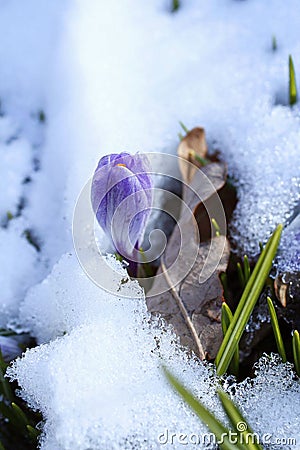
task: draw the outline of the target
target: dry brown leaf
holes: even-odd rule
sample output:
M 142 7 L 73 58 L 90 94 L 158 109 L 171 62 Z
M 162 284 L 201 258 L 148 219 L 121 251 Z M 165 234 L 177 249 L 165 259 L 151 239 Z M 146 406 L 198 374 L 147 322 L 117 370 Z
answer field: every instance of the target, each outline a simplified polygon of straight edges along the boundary
M 215 357 L 222 339 L 222 333 L 220 320 L 223 289 L 218 275 L 227 269 L 230 250 L 226 236 L 215 237 L 207 242 L 199 243 L 197 232 L 197 224 L 191 211 L 195 211 L 200 203 L 205 205 L 226 182 L 226 167 L 221 163 L 212 163 L 196 171 L 190 185 L 192 189 L 185 185 L 184 194 L 185 207 L 182 208 L 180 219 L 175 227 L 162 258 L 162 262 L 151 289 L 147 295 L 147 303 L 148 309 L 151 313 L 161 315 L 167 322 L 172 324 L 182 343 L 190 348 L 202 359 L 206 358 L 211 359 Z
M 197 205 L 194 211 L 195 218 L 197 222 L 199 231 L 201 238 L 201 242 L 207 241 L 212 238 L 211 216 L 215 219 L 217 223 L 221 223 L 223 214 L 222 210 L 222 217 L 220 217 L 220 211 L 218 207 L 220 199 L 223 206 L 227 223 L 230 221 L 237 202 L 237 198 L 236 191 L 231 185 L 225 184 L 218 192 L 213 195 L 206 201 Z
M 197 167 L 192 180 L 189 184 L 184 184 L 183 191 L 183 199 L 189 206 L 194 212 L 197 206 L 198 207 L 200 203 L 203 203 L 209 199 L 213 195 L 218 191 L 225 185 L 227 176 L 227 169 L 224 163 L 219 162 L 217 163 L 211 163 L 201 168 L 200 171 Z
M 274 286 L 275 294 L 278 300 L 279 300 L 283 307 L 286 307 L 287 305 L 288 285 L 288 284 L 283 282 L 281 276 L 277 276 L 274 281 Z
M 200 167 L 204 164 L 196 160 L 195 155 L 200 157 L 202 159 L 206 157 L 207 151 L 207 145 L 205 135 L 205 129 L 198 127 L 193 129 L 183 138 L 178 147 L 177 152 L 178 156 L 183 159 L 179 161 L 179 165 L 183 178 L 185 182 L 190 183 L 198 167 Z M 193 164 L 185 164 L 185 161 L 192 163 Z
M 225 233 L 220 233 L 225 235 L 226 221 L 226 205 L 222 203 L 220 195 L 226 188 L 227 169 L 224 163 L 211 163 L 201 168 L 201 170 L 197 169 L 189 186 L 184 184 L 183 191 L 183 199 L 192 210 L 198 226 L 197 233 L 199 233 L 202 242 L 212 238 L 213 234 L 211 220 L 213 217 Z
M 149 312 L 162 316 L 168 323 L 172 324 L 183 345 L 187 346 L 201 358 L 214 359 L 222 340 L 221 317 L 221 309 L 223 294 L 223 289 L 218 275 L 226 270 L 230 253 L 229 244 L 226 237 L 220 236 L 199 245 L 197 258 L 192 269 L 182 281 L 172 288 L 172 280 L 168 279 L 168 275 L 164 277 L 165 287 L 159 277 L 160 289 L 165 288 L 165 292 L 153 296 L 157 288 L 155 285 L 156 279 L 152 288 L 147 295 L 147 305 Z M 205 269 L 213 273 L 204 283 L 199 283 L 199 275 L 207 263 L 210 265 Z M 158 272 L 168 274 L 165 260 Z M 188 324 L 185 315 L 182 310 L 182 304 L 191 323 L 192 327 Z M 223 255 L 219 262 L 216 258 L 222 253 Z M 195 341 L 195 333 L 199 341 Z M 178 272 L 180 267 L 176 265 Z

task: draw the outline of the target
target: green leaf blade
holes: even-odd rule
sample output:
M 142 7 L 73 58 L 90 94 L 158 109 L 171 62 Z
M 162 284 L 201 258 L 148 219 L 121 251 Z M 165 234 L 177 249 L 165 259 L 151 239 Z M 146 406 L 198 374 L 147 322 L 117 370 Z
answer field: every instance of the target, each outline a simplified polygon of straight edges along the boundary
M 177 11 L 178 11 L 178 10 L 180 7 L 180 1 L 178 0 L 172 0 L 172 7 L 171 12 L 173 13 Z
M 12 402 L 11 406 L 16 420 L 17 421 L 19 422 L 20 426 L 26 429 L 29 421 L 25 414 L 22 410 L 16 403 Z
M 299 377 L 300 377 L 300 340 L 299 333 L 296 329 L 293 334 L 292 342 L 293 350 L 294 363 L 296 372 Z
M 40 435 L 40 431 L 30 425 L 27 425 L 27 429 L 29 434 L 29 437 L 33 440 L 37 440 Z
M 243 416 L 240 411 L 227 394 L 223 390 L 218 390 L 218 394 L 222 404 L 223 408 L 227 415 L 230 421 L 237 433 L 239 437 L 239 442 L 246 446 L 247 450 L 262 450 L 262 448 L 259 444 L 259 437 L 257 433 L 254 433 Z
M 221 321 L 222 329 L 224 336 L 225 336 L 228 329 L 232 321 L 233 317 L 231 310 L 226 302 L 222 303 L 221 317 Z M 229 370 L 233 375 L 238 376 L 239 372 L 239 347 L 237 346 L 235 351 L 231 362 L 229 366 Z
M 260 294 L 262 289 L 269 274 L 280 240 L 282 230 L 283 226 L 279 224 L 263 250 L 253 271 L 243 293 L 230 325 L 228 329 L 218 352 L 215 362 L 218 375 L 223 375 L 228 368 L 236 348 L 238 345 L 247 323 Z
M 246 283 L 245 282 L 244 274 L 240 263 L 238 261 L 237 266 L 237 271 L 240 285 L 243 290 L 244 288 Z
M 289 55 L 289 102 L 291 106 L 292 106 L 297 103 L 298 98 L 297 93 L 297 89 L 295 72 L 293 60 L 291 55 Z
M 250 269 L 249 260 L 247 255 L 245 255 L 244 258 L 244 274 L 245 284 L 247 283 L 250 277 L 251 273 Z
M 179 121 L 179 123 L 181 127 L 186 134 L 188 134 L 190 131 L 184 124 L 182 121 Z
M 267 297 L 267 301 L 271 319 L 271 322 L 275 338 L 278 351 L 279 355 L 280 355 L 283 362 L 285 363 L 287 360 L 285 349 L 282 337 L 279 326 L 277 315 L 272 301 L 270 297 Z
M 200 419 L 210 430 L 216 437 L 219 447 L 223 450 L 245 450 L 245 447 L 239 444 L 234 443 L 230 442 L 229 436 L 230 436 L 229 430 L 217 419 L 214 416 L 208 409 L 203 406 L 199 400 L 194 397 L 194 395 L 181 384 L 180 381 L 171 374 L 165 366 L 163 368 L 164 373 L 168 381 L 176 392 L 177 392 L 190 407 Z
M 4 396 L 7 400 L 11 401 L 15 398 L 14 397 L 11 387 L 8 380 L 5 376 L 6 370 L 8 366 L 4 360 L 3 357 L 2 352 L 0 347 L 0 391 Z

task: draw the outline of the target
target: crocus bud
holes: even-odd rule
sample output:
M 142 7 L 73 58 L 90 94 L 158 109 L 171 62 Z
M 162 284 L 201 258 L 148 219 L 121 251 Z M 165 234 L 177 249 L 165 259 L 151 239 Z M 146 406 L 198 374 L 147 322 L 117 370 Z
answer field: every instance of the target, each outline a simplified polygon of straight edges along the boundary
M 98 222 L 114 246 L 116 251 L 124 257 L 131 258 L 134 251 L 142 241 L 146 225 L 151 211 L 152 199 L 152 189 L 153 185 L 150 170 L 150 165 L 146 155 L 139 154 L 131 155 L 126 153 L 107 155 L 100 159 L 92 180 L 91 196 L 92 206 Z
M 17 340 L 12 337 L 8 336 L 0 336 L 0 347 L 3 358 L 6 362 L 9 362 L 14 359 L 18 356 L 21 355 L 22 352 L 18 344 Z

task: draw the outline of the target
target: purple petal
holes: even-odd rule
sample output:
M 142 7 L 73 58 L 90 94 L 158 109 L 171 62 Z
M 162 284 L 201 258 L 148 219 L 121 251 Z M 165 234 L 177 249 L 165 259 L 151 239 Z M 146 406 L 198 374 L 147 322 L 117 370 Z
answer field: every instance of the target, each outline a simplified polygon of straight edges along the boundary
M 0 346 L 3 357 L 3 359 L 7 362 L 9 362 L 14 359 L 22 353 L 17 341 L 12 337 L 6 336 L 0 336 Z
M 118 252 L 127 257 L 133 250 L 136 245 L 142 238 L 150 212 L 152 201 L 152 178 L 150 172 L 150 165 L 146 156 L 138 154 L 132 155 L 125 153 L 114 154 L 103 157 L 99 162 L 92 181 L 91 201 L 99 224 L 110 238 Z

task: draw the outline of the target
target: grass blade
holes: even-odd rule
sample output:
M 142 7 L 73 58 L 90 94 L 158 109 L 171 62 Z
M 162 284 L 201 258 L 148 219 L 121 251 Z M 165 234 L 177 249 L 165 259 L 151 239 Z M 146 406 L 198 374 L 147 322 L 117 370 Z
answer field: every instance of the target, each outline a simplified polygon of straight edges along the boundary
M 281 357 L 282 361 L 285 363 L 287 360 L 285 349 L 282 337 L 280 330 L 276 312 L 272 301 L 270 297 L 267 297 L 267 301 L 271 319 L 271 322 L 277 346 L 278 352 Z
M 195 160 L 199 163 L 204 166 L 208 164 L 209 161 L 207 159 L 203 158 L 195 153 L 194 154 L 193 156 Z
M 21 426 L 25 429 L 26 429 L 29 421 L 25 414 L 22 410 L 16 403 L 12 402 L 11 406 L 15 417 L 16 421 L 18 421 L 20 425 Z
M 0 347 L 0 392 L 4 395 L 7 400 L 12 401 L 14 397 L 11 387 L 7 378 L 4 377 L 7 367 L 7 365 L 3 358 L 2 352 Z
M 293 352 L 295 369 L 298 376 L 300 377 L 300 340 L 299 333 L 296 329 L 293 334 L 292 342 L 293 346 Z
M 245 285 L 245 280 L 243 271 L 240 263 L 238 261 L 237 266 L 237 268 L 238 276 L 241 288 L 244 289 Z
M 194 150 L 190 150 L 189 153 L 189 161 L 192 162 L 193 162 L 194 159 L 196 161 L 203 166 L 207 165 L 209 161 L 205 158 L 204 158 L 197 154 Z M 181 137 L 181 141 L 183 139 L 182 135 Z
M 172 0 L 172 7 L 171 12 L 173 12 L 173 13 L 177 11 L 180 7 L 180 1 L 178 0 Z
M 296 82 L 295 71 L 292 57 L 293 56 L 289 55 L 289 102 L 291 106 L 292 106 L 297 103 L 297 89 Z
M 225 272 L 223 272 L 220 274 L 220 278 L 223 288 L 223 297 L 227 300 L 229 296 L 228 288 L 227 275 Z
M 32 440 L 37 440 L 40 435 L 40 431 L 30 425 L 27 425 L 27 429 L 30 437 Z
M 185 126 L 183 122 L 179 121 L 179 123 L 181 127 L 186 134 L 188 134 L 190 130 Z
M 225 335 L 228 329 L 233 318 L 233 314 L 232 314 L 231 310 L 226 302 L 223 302 L 222 305 L 221 321 L 223 334 Z M 229 371 L 236 376 L 238 376 L 239 370 L 239 349 L 237 345 L 235 352 L 234 352 L 232 360 L 229 366 Z
M 249 260 L 247 255 L 245 255 L 244 258 L 244 274 L 245 284 L 247 283 L 250 277 L 251 273 L 250 269 Z
M 20 431 L 20 425 L 16 419 L 11 407 L 12 406 L 8 406 L 5 402 L 1 401 L 0 402 L 0 412 L 3 417 L 8 420 L 10 424 L 11 424 L 15 427 Z
M 240 340 L 250 316 L 259 296 L 267 278 L 272 265 L 272 262 L 276 254 L 282 231 L 282 225 L 278 225 L 276 229 L 263 250 L 245 288 L 242 296 L 219 350 L 215 362 L 217 369 L 217 373 L 222 376 L 227 370 L 237 346 Z
M 142 276 L 140 276 L 140 269 L 142 269 L 142 270 L 148 278 L 153 276 L 154 274 L 154 273 L 146 257 L 145 252 L 141 246 L 139 249 L 141 257 L 141 263 L 138 264 L 138 274 L 142 279 Z
M 218 394 L 221 401 L 223 407 L 231 423 L 236 431 L 238 435 L 238 442 L 239 442 L 246 446 L 247 450 L 262 450 L 262 448 L 259 444 L 259 435 L 253 432 L 249 426 L 246 420 L 227 394 L 223 390 L 218 390 Z
M 217 419 L 214 416 L 210 411 L 203 406 L 199 400 L 195 398 L 193 394 L 188 390 L 169 372 L 167 368 L 163 367 L 164 373 L 167 379 L 174 389 L 183 399 L 210 430 L 216 437 L 219 447 L 223 450 L 245 450 L 244 446 L 240 446 L 229 441 L 229 430 Z
M 211 222 L 215 230 L 216 236 L 217 237 L 221 236 L 220 235 L 220 228 L 217 222 L 213 217 L 211 220 Z

